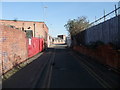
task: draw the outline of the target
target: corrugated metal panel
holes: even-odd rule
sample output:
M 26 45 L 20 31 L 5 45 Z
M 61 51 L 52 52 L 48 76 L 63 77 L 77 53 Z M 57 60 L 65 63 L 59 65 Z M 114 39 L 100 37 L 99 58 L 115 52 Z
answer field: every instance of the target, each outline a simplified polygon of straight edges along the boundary
M 89 44 L 91 42 L 101 41 L 107 44 L 111 42 L 112 43 L 118 47 L 120 47 L 119 45 L 120 41 L 119 35 L 120 37 L 119 33 L 120 35 L 120 29 L 119 31 L 120 27 L 119 23 L 120 25 L 120 21 L 119 18 L 120 20 L 120 15 L 118 16 L 117 16 L 111 19 L 97 25 L 89 28 L 86 30 L 76 35 L 77 41 L 79 45 L 80 43 L 83 44 Z

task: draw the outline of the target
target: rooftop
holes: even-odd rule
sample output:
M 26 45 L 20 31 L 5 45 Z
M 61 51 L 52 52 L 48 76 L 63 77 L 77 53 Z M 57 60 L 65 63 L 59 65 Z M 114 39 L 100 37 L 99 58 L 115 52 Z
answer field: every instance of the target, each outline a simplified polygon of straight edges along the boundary
M 10 21 L 21 22 L 34 22 L 43 23 L 45 22 L 39 21 L 30 21 L 18 20 L 7 20 L 3 19 L 5 20 L 1 19 L 0 20 L 1 21 Z

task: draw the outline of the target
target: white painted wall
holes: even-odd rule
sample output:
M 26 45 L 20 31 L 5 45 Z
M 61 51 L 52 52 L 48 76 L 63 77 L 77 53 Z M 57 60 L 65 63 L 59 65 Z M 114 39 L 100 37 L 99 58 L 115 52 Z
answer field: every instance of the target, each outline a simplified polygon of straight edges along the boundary
M 67 46 L 70 47 L 71 45 L 71 38 L 69 37 L 65 38 L 67 39 Z

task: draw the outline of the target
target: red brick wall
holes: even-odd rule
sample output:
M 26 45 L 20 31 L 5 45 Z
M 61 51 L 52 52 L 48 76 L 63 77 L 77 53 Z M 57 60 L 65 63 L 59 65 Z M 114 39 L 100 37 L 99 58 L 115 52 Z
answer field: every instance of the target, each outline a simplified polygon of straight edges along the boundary
M 1 58 L 2 62 L 2 66 L 3 64 L 2 69 L 4 70 L 2 70 L 4 73 L 12 68 L 17 64 L 20 64 L 18 63 L 22 62 L 28 58 L 27 45 L 26 35 L 25 32 L 23 32 L 19 30 L 11 28 L 6 26 L 0 25 L 0 32 L 2 32 L 2 35 L 0 37 L 0 42 L 2 46 L 0 47 L 2 47 L 2 51 L 0 53 L 2 56 L 2 60 Z
M 115 50 L 111 47 L 113 46 L 107 45 L 102 45 L 96 48 L 97 49 L 92 49 L 82 46 L 74 46 L 73 49 L 74 50 L 78 52 L 86 55 L 91 57 L 95 59 L 101 63 L 109 66 L 117 69 L 120 70 L 120 53 L 119 53 Z
M 0 77 L 2 74 L 2 41 L 1 43 L 2 40 L 1 36 L 2 38 L 2 31 L 0 26 Z

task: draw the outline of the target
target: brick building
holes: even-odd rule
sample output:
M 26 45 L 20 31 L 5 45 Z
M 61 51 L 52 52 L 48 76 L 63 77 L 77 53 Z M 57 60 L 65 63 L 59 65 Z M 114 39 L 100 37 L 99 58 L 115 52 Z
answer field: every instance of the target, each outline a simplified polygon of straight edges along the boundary
M 21 30 L 25 32 L 26 32 L 28 38 L 35 37 L 44 38 L 44 39 L 47 44 L 48 40 L 48 29 L 47 25 L 43 22 L 31 21 L 26 21 L 12 20 L 0 20 L 0 23 L 6 26 L 8 26 L 16 29 Z
M 64 40 L 65 43 L 66 40 L 66 35 L 58 35 L 59 38 Z
M 58 35 L 58 36 L 53 38 L 53 44 L 65 44 L 66 42 L 66 36 L 64 35 Z

